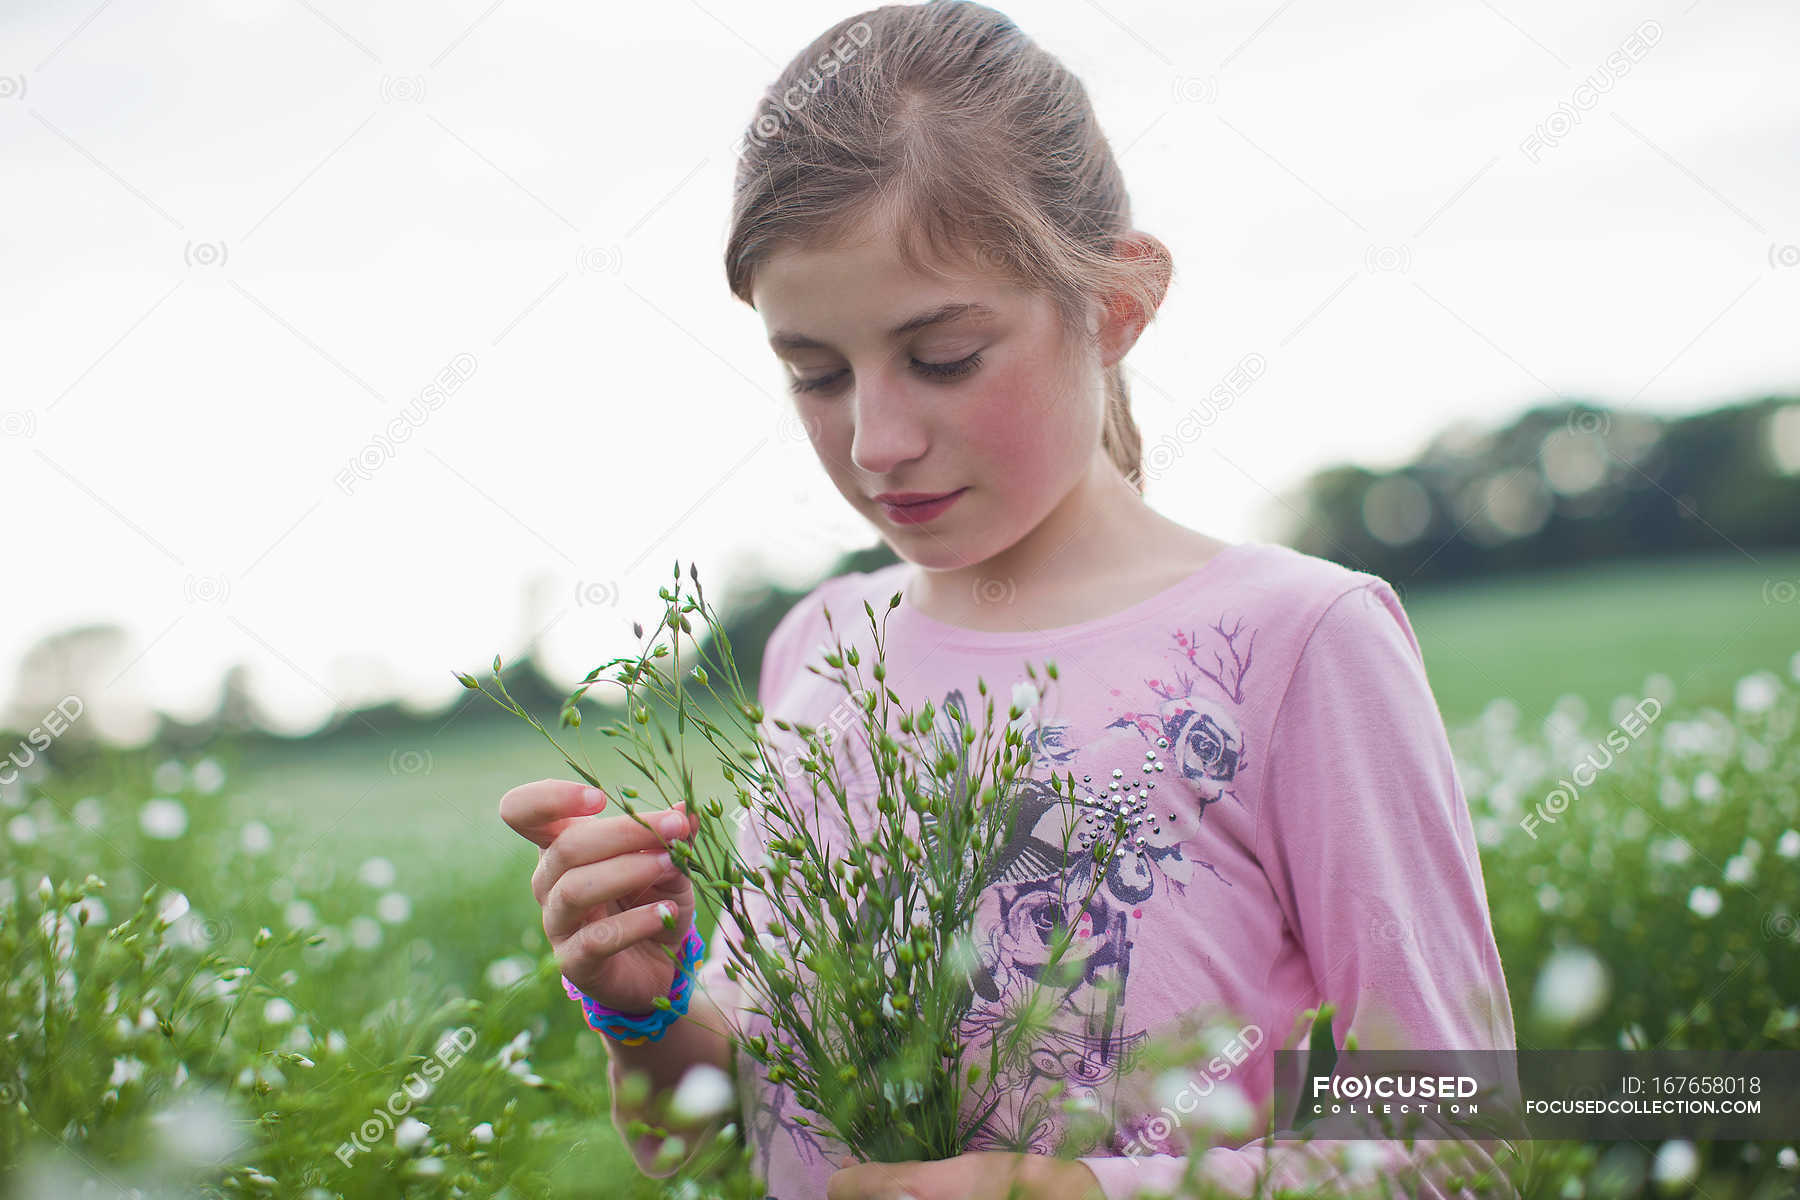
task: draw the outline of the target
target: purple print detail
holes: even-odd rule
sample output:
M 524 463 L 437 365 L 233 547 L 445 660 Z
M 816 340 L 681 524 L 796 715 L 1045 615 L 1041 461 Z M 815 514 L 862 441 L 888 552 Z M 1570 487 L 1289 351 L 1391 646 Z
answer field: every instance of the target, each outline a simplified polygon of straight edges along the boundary
M 1195 639 L 1190 635 L 1178 633 L 1174 635 L 1176 641 L 1183 649 L 1186 660 L 1203 676 L 1215 683 L 1235 706 L 1243 703 L 1243 683 L 1252 663 L 1255 631 L 1251 631 L 1250 640 L 1240 655 L 1236 642 L 1243 628 L 1241 618 L 1228 634 L 1220 620 L 1212 628 L 1223 641 L 1231 659 L 1229 665 L 1217 651 L 1213 651 L 1214 669 L 1210 670 L 1200 664 Z M 1176 695 L 1191 695 L 1194 689 L 1192 680 L 1186 678 L 1178 671 L 1178 687 L 1172 690 L 1163 690 L 1156 681 L 1152 681 L 1152 687 L 1167 698 Z

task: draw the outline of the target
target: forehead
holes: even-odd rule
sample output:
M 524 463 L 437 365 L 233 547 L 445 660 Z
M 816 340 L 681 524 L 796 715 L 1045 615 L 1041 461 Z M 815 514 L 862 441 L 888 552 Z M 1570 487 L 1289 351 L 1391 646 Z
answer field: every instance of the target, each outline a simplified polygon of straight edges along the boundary
M 830 247 L 783 247 L 761 265 L 751 289 L 752 301 L 769 331 L 770 345 L 779 351 L 855 341 L 887 342 L 947 321 L 980 322 L 1014 311 L 1029 298 L 1008 280 L 981 273 L 968 264 L 932 261 L 924 272 L 907 266 L 891 236 L 866 234 Z

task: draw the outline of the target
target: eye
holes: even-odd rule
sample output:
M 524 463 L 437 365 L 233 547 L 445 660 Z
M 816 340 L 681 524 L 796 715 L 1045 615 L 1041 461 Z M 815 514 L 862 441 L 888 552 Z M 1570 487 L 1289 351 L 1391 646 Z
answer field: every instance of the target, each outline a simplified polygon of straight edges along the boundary
M 947 363 L 936 363 L 913 359 L 911 363 L 920 374 L 935 380 L 952 380 L 961 378 L 971 373 L 982 364 L 982 354 L 978 351 L 960 360 Z M 809 379 L 795 378 L 790 381 L 790 391 L 801 394 L 830 390 L 838 378 L 846 372 L 840 370 Z

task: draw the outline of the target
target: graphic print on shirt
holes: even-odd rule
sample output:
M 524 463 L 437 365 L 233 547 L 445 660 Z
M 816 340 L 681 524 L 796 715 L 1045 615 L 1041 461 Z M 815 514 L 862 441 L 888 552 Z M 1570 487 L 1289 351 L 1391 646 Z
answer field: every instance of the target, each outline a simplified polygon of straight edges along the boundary
M 1076 745 L 1077 731 L 1064 720 L 1035 724 L 1036 689 L 1017 684 L 1023 729 L 1037 769 L 1013 794 L 1017 809 L 1012 835 L 983 878 L 974 926 L 978 955 L 973 1006 L 962 1027 L 964 1044 L 983 1050 L 966 1061 L 987 1063 L 985 1051 L 1044 976 L 1056 923 L 1076 919 L 1076 940 L 1063 957 L 1060 986 L 1051 991 L 1052 1026 L 976 1091 L 988 1109 L 969 1140 L 968 1149 L 1052 1154 L 1062 1136 L 1060 1114 L 1051 1110 L 1070 1098 L 1111 1113 L 1121 1073 L 1151 1034 L 1128 1024 L 1122 1006 L 1147 905 L 1162 893 L 1164 904 L 1185 898 L 1201 867 L 1212 885 L 1233 887 L 1198 850 L 1205 809 L 1225 798 L 1243 804 L 1233 787 L 1250 760 L 1239 721 L 1256 633 L 1220 621 L 1205 638 L 1175 630 L 1169 670 L 1138 682 L 1134 701 L 1127 689 L 1113 689 L 1117 715 Z M 776 1134 L 785 1132 L 799 1161 L 817 1166 L 826 1152 L 840 1158 L 844 1147 L 796 1123 L 789 1087 L 768 1091 L 769 1103 L 748 1114 L 747 1127 L 765 1165 Z M 950 732 L 933 728 L 940 743 L 958 735 L 969 711 L 961 689 L 952 689 L 936 706 Z M 1124 815 L 1129 830 L 1110 855 L 1102 857 L 1115 813 Z M 1072 799 L 1047 781 L 1066 772 L 1078 781 Z M 1100 881 L 1084 912 L 1073 911 L 1099 872 Z M 847 773 L 872 791 L 872 778 L 859 769 Z M 1046 1094 L 1056 1081 L 1063 1085 L 1056 1101 Z M 1121 1130 L 1115 1150 L 1130 1138 Z

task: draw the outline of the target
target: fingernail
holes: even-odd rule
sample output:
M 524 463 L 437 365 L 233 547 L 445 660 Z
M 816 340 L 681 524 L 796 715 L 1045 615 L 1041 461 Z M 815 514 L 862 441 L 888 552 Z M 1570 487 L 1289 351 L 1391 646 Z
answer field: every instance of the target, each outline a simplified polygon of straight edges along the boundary
M 673 862 L 671 854 L 667 852 L 662 852 L 654 856 L 653 861 L 660 871 L 667 871 L 672 868 Z
M 670 812 L 663 815 L 659 818 L 658 827 L 666 836 L 677 836 L 685 833 L 687 828 L 687 817 L 681 813 Z
M 602 805 L 604 797 L 600 789 L 590 786 L 584 789 L 582 793 L 582 803 L 584 811 L 594 811 L 599 809 Z

